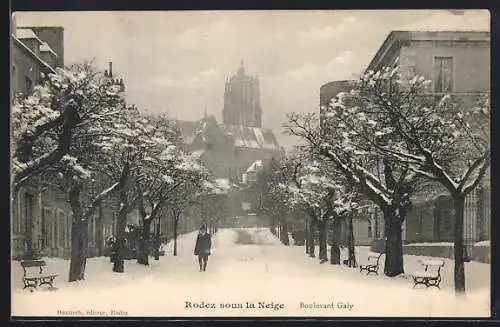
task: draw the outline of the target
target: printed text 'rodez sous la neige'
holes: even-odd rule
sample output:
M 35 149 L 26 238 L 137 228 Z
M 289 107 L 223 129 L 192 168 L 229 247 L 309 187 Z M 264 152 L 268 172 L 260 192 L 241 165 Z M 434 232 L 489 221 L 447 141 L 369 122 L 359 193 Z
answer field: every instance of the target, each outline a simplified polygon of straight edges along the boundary
M 230 303 L 232 302 L 220 303 L 207 302 L 203 301 L 199 302 L 184 301 L 185 303 L 184 307 L 187 309 L 214 309 L 218 308 L 223 309 L 270 309 L 276 311 L 285 309 L 285 304 L 277 302 L 268 302 L 264 301 L 254 302 L 250 302 Z M 303 309 L 336 309 L 347 310 L 351 311 L 354 305 L 348 302 L 333 302 L 328 303 L 308 303 L 300 302 L 299 308 Z

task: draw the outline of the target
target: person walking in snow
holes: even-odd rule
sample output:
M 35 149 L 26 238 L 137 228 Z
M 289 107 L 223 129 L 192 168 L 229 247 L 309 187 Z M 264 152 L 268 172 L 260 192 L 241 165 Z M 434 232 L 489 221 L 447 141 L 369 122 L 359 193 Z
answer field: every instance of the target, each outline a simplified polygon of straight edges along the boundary
M 206 270 L 209 255 L 211 254 L 210 249 L 211 251 L 211 234 L 207 233 L 207 229 L 205 225 L 202 225 L 198 234 L 194 251 L 194 255 L 197 255 L 200 269 L 200 272 Z

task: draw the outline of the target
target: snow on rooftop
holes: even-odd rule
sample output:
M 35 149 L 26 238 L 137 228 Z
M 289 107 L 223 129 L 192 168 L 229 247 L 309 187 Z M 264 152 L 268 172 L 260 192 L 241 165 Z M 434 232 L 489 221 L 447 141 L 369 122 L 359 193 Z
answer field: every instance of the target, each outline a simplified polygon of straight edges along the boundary
M 39 41 L 41 43 L 43 43 L 34 32 L 33 30 L 25 28 L 17 28 L 16 31 L 16 37 L 20 39 L 35 39 Z
M 231 189 L 231 184 L 229 180 L 224 178 L 218 178 L 220 179 L 215 179 L 215 185 L 225 190 L 227 190 Z
M 190 155 L 192 158 L 199 159 L 201 156 L 205 151 L 206 150 L 194 150 L 196 151 L 192 151 Z
M 41 44 L 40 49 L 41 52 L 49 52 L 55 56 L 56 57 L 58 57 L 58 54 L 52 50 L 52 48 L 48 45 L 49 44 L 45 42 Z
M 263 168 L 263 165 L 262 160 L 257 160 L 253 163 L 252 163 L 246 171 L 246 173 L 255 172 L 256 172 Z

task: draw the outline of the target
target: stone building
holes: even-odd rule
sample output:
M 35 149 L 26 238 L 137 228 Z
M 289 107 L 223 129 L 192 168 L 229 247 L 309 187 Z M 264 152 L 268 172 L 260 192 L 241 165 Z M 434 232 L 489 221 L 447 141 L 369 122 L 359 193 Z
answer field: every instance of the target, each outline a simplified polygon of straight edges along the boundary
M 44 201 L 48 196 L 52 198 L 55 207 L 53 219 L 63 223 L 67 223 L 67 212 L 64 208 L 64 203 L 58 206 L 58 199 L 49 194 L 48 190 L 43 188 L 39 185 L 27 185 L 13 195 L 11 223 L 12 229 L 12 251 L 14 256 L 22 255 L 27 248 L 38 248 L 44 244 L 51 247 L 66 246 L 67 242 L 67 228 L 62 227 L 59 231 L 51 225 L 51 235 L 42 235 L 46 225 L 43 221 L 43 215 L 48 212 L 44 208 Z M 56 52 L 42 36 L 30 28 L 17 27 L 13 19 L 11 39 L 11 96 L 18 96 L 25 97 L 31 94 L 35 86 L 41 84 L 50 73 L 54 73 L 57 67 L 62 67 L 63 63 L 59 60 L 64 54 Z M 59 31 L 58 38 L 63 39 L 63 28 L 54 28 Z M 41 34 L 46 31 L 42 29 Z
M 435 31 L 431 32 L 411 31 L 393 31 L 388 36 L 366 69 L 376 71 L 382 67 L 399 65 L 404 78 L 408 80 L 416 75 L 426 77 L 432 81 L 429 93 L 440 97 L 448 93 L 465 110 L 475 105 L 481 95 L 490 92 L 490 33 L 473 31 Z M 413 198 L 413 209 L 408 213 L 403 232 L 403 239 L 408 243 L 453 242 L 453 213 L 450 196 L 438 185 L 428 185 L 424 194 L 416 193 Z M 489 240 L 491 220 L 489 172 L 483 183 L 466 198 L 464 233 L 467 255 L 471 254 L 475 242 Z M 379 221 L 375 236 L 379 237 L 383 236 L 383 225 L 380 213 L 377 213 Z
M 12 254 L 13 258 L 20 258 L 27 252 L 33 251 L 50 256 L 69 257 L 71 244 L 71 232 L 72 216 L 67 194 L 63 193 L 54 182 L 54 176 L 45 175 L 22 187 L 16 194 L 12 194 L 11 218 Z M 16 27 L 14 22 L 12 29 L 12 58 L 12 66 L 11 87 L 12 95 L 28 96 L 32 93 L 35 86 L 43 83 L 48 74 L 54 73 L 56 68 L 64 66 L 64 31 L 62 27 Z M 113 199 L 106 200 L 89 221 L 89 256 L 102 255 L 105 237 L 114 234 L 116 204 Z M 90 201 L 91 197 L 104 188 L 109 183 L 104 176 L 96 176 L 93 184 L 88 186 L 82 193 L 83 203 Z M 123 79 L 114 79 L 111 68 L 106 73 L 108 78 L 112 78 L 124 89 Z
M 404 78 L 409 79 L 416 75 L 432 80 L 432 88 L 428 92 L 438 95 L 450 94 L 455 100 L 463 102 L 464 107 L 469 106 L 475 102 L 482 93 L 490 92 L 490 33 L 474 31 L 391 31 L 367 67 L 366 71 L 371 70 L 375 71 L 385 66 L 393 67 L 398 65 Z
M 59 59 L 61 55 L 54 51 L 47 42 L 46 42 L 31 29 L 25 28 L 13 28 L 11 54 L 11 87 L 12 95 L 22 94 L 27 95 L 31 93 L 35 85 L 41 84 L 43 78 L 49 74 L 55 72 L 56 67 L 61 67 Z M 61 32 L 60 37 L 64 35 Z
M 246 75 L 242 65 L 236 74 L 227 81 L 225 86 L 223 116 L 223 122 L 219 123 L 214 116 L 206 116 L 198 121 L 179 121 L 179 127 L 184 140 L 192 154 L 201 160 L 216 178 L 227 179 L 236 184 L 243 182 L 243 176 L 249 167 L 255 162 L 259 160 L 266 162 L 284 155 L 284 150 L 278 143 L 272 130 L 261 127 L 261 118 L 262 110 L 260 106 L 260 98 L 258 84 L 256 79 Z
M 229 125 L 235 125 L 261 128 L 262 110 L 260 103 L 260 93 L 258 77 L 254 77 L 246 75 L 242 59 L 241 65 L 236 74 L 226 81 L 225 86 L 223 116 L 223 123 Z
M 448 94 L 464 108 L 470 107 L 485 93 L 490 92 L 490 33 L 470 31 L 440 31 L 434 32 L 412 31 L 391 31 L 376 53 L 366 69 L 375 71 L 385 67 L 399 67 L 404 80 L 408 80 L 416 75 L 425 77 L 433 81 L 428 93 L 440 96 Z M 403 239 L 405 243 L 424 242 L 452 242 L 453 221 L 451 201 L 445 190 L 436 185 L 426 189 L 426 194 L 415 194 L 412 199 L 413 207 L 403 225 Z M 489 172 L 483 184 L 466 199 L 465 222 L 464 234 L 468 253 L 472 252 L 474 242 L 490 239 L 490 205 Z M 355 222 L 354 228 L 358 238 L 364 239 L 361 243 L 367 243 L 384 237 L 384 224 L 382 213 L 374 206 L 369 209 L 369 219 Z M 325 105 L 340 91 L 350 91 L 349 81 L 332 81 L 322 86 L 320 92 L 320 104 Z
M 353 81 L 349 80 L 335 80 L 337 81 L 332 81 L 325 84 L 320 87 L 320 108 L 324 106 L 328 106 L 330 104 L 331 100 L 335 98 L 338 93 L 343 92 L 347 92 L 351 89 Z
M 239 191 L 240 187 L 247 181 L 246 176 L 247 170 L 257 162 L 264 165 L 274 158 L 281 158 L 284 154 L 284 150 L 278 143 L 272 130 L 261 127 L 261 120 L 262 110 L 260 106 L 260 94 L 258 80 L 245 74 L 243 63 L 236 73 L 225 84 L 223 116 L 223 122 L 219 123 L 214 116 L 205 115 L 202 119 L 195 121 L 179 121 L 178 125 L 188 149 L 210 172 L 215 178 L 231 186 L 231 190 L 227 197 L 227 210 L 229 217 L 242 215 L 251 209 L 244 208 L 242 195 Z

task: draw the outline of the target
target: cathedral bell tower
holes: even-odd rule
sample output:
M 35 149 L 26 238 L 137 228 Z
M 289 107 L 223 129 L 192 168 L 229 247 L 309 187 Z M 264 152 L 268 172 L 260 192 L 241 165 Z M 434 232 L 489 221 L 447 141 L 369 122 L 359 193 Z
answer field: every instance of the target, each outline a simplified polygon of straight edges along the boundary
M 239 125 L 251 127 L 261 127 L 261 122 L 262 110 L 260 106 L 260 94 L 258 78 L 246 75 L 243 60 L 241 60 L 240 66 L 236 74 L 226 80 L 224 96 L 223 121 L 224 124 L 233 125 Z

